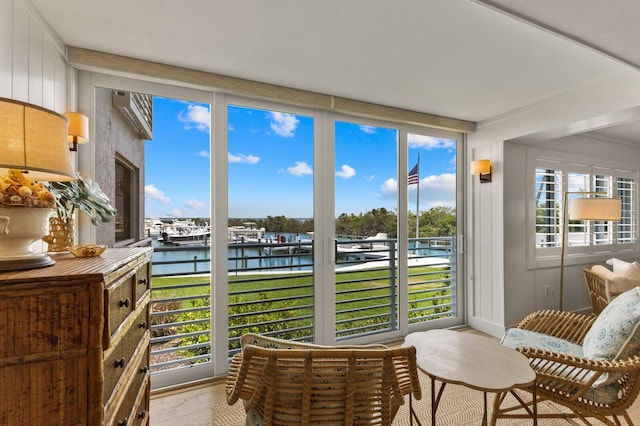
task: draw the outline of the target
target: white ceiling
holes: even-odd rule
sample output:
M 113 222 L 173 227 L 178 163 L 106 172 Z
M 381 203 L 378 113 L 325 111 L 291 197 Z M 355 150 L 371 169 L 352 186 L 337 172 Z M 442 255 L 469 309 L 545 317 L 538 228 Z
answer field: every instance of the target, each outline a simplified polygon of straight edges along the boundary
M 222 74 L 466 120 L 478 122 L 574 88 L 633 69 L 640 63 L 640 50 L 634 45 L 640 38 L 640 2 L 633 0 L 604 1 L 600 0 L 324 0 L 192 0 L 179 2 L 174 0 L 30 0 L 34 6 L 65 44 Z M 523 22 L 523 18 L 531 20 L 535 25 Z

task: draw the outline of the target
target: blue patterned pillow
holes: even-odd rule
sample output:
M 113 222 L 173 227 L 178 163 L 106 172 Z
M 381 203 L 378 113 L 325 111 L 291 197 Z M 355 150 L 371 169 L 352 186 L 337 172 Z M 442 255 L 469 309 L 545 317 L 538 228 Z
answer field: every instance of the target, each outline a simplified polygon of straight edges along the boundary
M 600 360 L 609 360 L 624 359 L 640 353 L 640 287 L 636 287 L 621 294 L 606 306 L 595 321 L 585 336 L 583 343 L 583 353 L 586 358 Z M 597 386 L 610 383 L 618 379 L 619 375 L 610 374 L 603 377 L 596 382 Z

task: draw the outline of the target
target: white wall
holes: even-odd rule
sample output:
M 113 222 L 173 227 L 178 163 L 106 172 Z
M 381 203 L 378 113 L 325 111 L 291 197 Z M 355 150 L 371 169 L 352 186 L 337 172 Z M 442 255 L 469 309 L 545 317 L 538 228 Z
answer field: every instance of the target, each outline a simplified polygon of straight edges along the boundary
M 640 104 L 640 74 L 633 69 L 623 74 L 557 96 L 479 124 L 477 132 L 468 136 L 468 160 L 491 157 L 494 167 L 493 182 L 480 185 L 470 176 L 467 217 L 470 225 L 469 233 L 473 250 L 469 257 L 469 323 L 479 329 L 497 336 L 501 335 L 506 327 L 514 325 L 526 315 L 536 310 L 557 307 L 558 289 L 552 287 L 552 294 L 545 296 L 545 284 L 559 285 L 559 267 L 527 269 L 525 237 L 526 229 L 526 192 L 529 187 L 525 171 L 528 148 L 536 147 L 580 154 L 597 160 L 605 158 L 630 164 L 640 162 L 640 149 L 619 144 L 569 136 L 588 130 L 624 122 L 630 119 L 640 119 L 640 115 L 636 110 Z M 565 309 L 578 311 L 587 308 L 588 304 L 580 271 L 583 265 L 570 265 L 565 272 Z
M 64 52 L 64 45 L 33 11 L 19 0 L 0 0 L 0 97 L 10 98 L 34 104 L 62 113 L 67 109 L 67 68 Z
M 68 110 L 68 91 L 70 87 L 68 80 L 74 76 L 69 71 L 64 53 L 65 49 L 64 45 L 37 14 L 27 5 L 18 0 L 0 0 L 0 97 L 15 99 L 40 106 L 61 113 Z M 40 241 L 33 244 L 36 251 L 46 251 L 46 244 Z

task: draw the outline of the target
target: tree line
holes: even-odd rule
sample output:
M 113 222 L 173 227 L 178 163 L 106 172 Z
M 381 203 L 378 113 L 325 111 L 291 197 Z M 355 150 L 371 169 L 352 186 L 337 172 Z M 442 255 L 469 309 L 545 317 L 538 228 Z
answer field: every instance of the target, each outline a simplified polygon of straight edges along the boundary
M 370 210 L 366 213 L 354 214 L 341 214 L 336 218 L 335 233 L 339 236 L 348 236 L 356 238 L 363 238 L 374 236 L 378 233 L 386 233 L 389 238 L 397 238 L 397 214 L 384 208 Z M 428 237 L 451 236 L 456 234 L 456 216 L 454 208 L 441 206 L 432 208 L 420 214 L 419 223 L 419 237 Z M 254 219 L 240 218 L 229 219 L 229 226 L 241 225 L 245 222 L 255 222 L 258 228 L 264 227 L 267 232 L 280 232 L 298 234 L 303 234 L 314 231 L 314 219 L 306 219 L 288 218 L 284 216 L 267 216 L 267 218 Z M 410 238 L 415 237 L 416 217 L 414 213 L 408 212 L 408 229 Z

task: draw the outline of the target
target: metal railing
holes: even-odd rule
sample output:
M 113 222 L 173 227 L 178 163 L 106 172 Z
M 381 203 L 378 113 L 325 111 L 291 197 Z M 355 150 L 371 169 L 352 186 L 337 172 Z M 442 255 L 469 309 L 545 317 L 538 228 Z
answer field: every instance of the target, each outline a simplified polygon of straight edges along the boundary
M 228 245 L 228 303 L 229 309 L 228 348 L 229 357 L 239 350 L 241 334 L 251 332 L 307 342 L 314 340 L 314 294 L 312 242 L 286 242 L 282 243 L 260 242 Z M 151 347 L 152 371 L 177 368 L 211 360 L 211 312 L 210 247 L 159 247 L 154 251 L 151 312 L 152 334 Z M 335 332 L 338 340 L 398 329 L 397 242 L 392 239 L 342 241 L 336 242 L 335 307 Z M 456 288 L 455 237 L 411 239 L 409 253 L 409 322 L 414 323 L 448 317 L 456 315 Z

